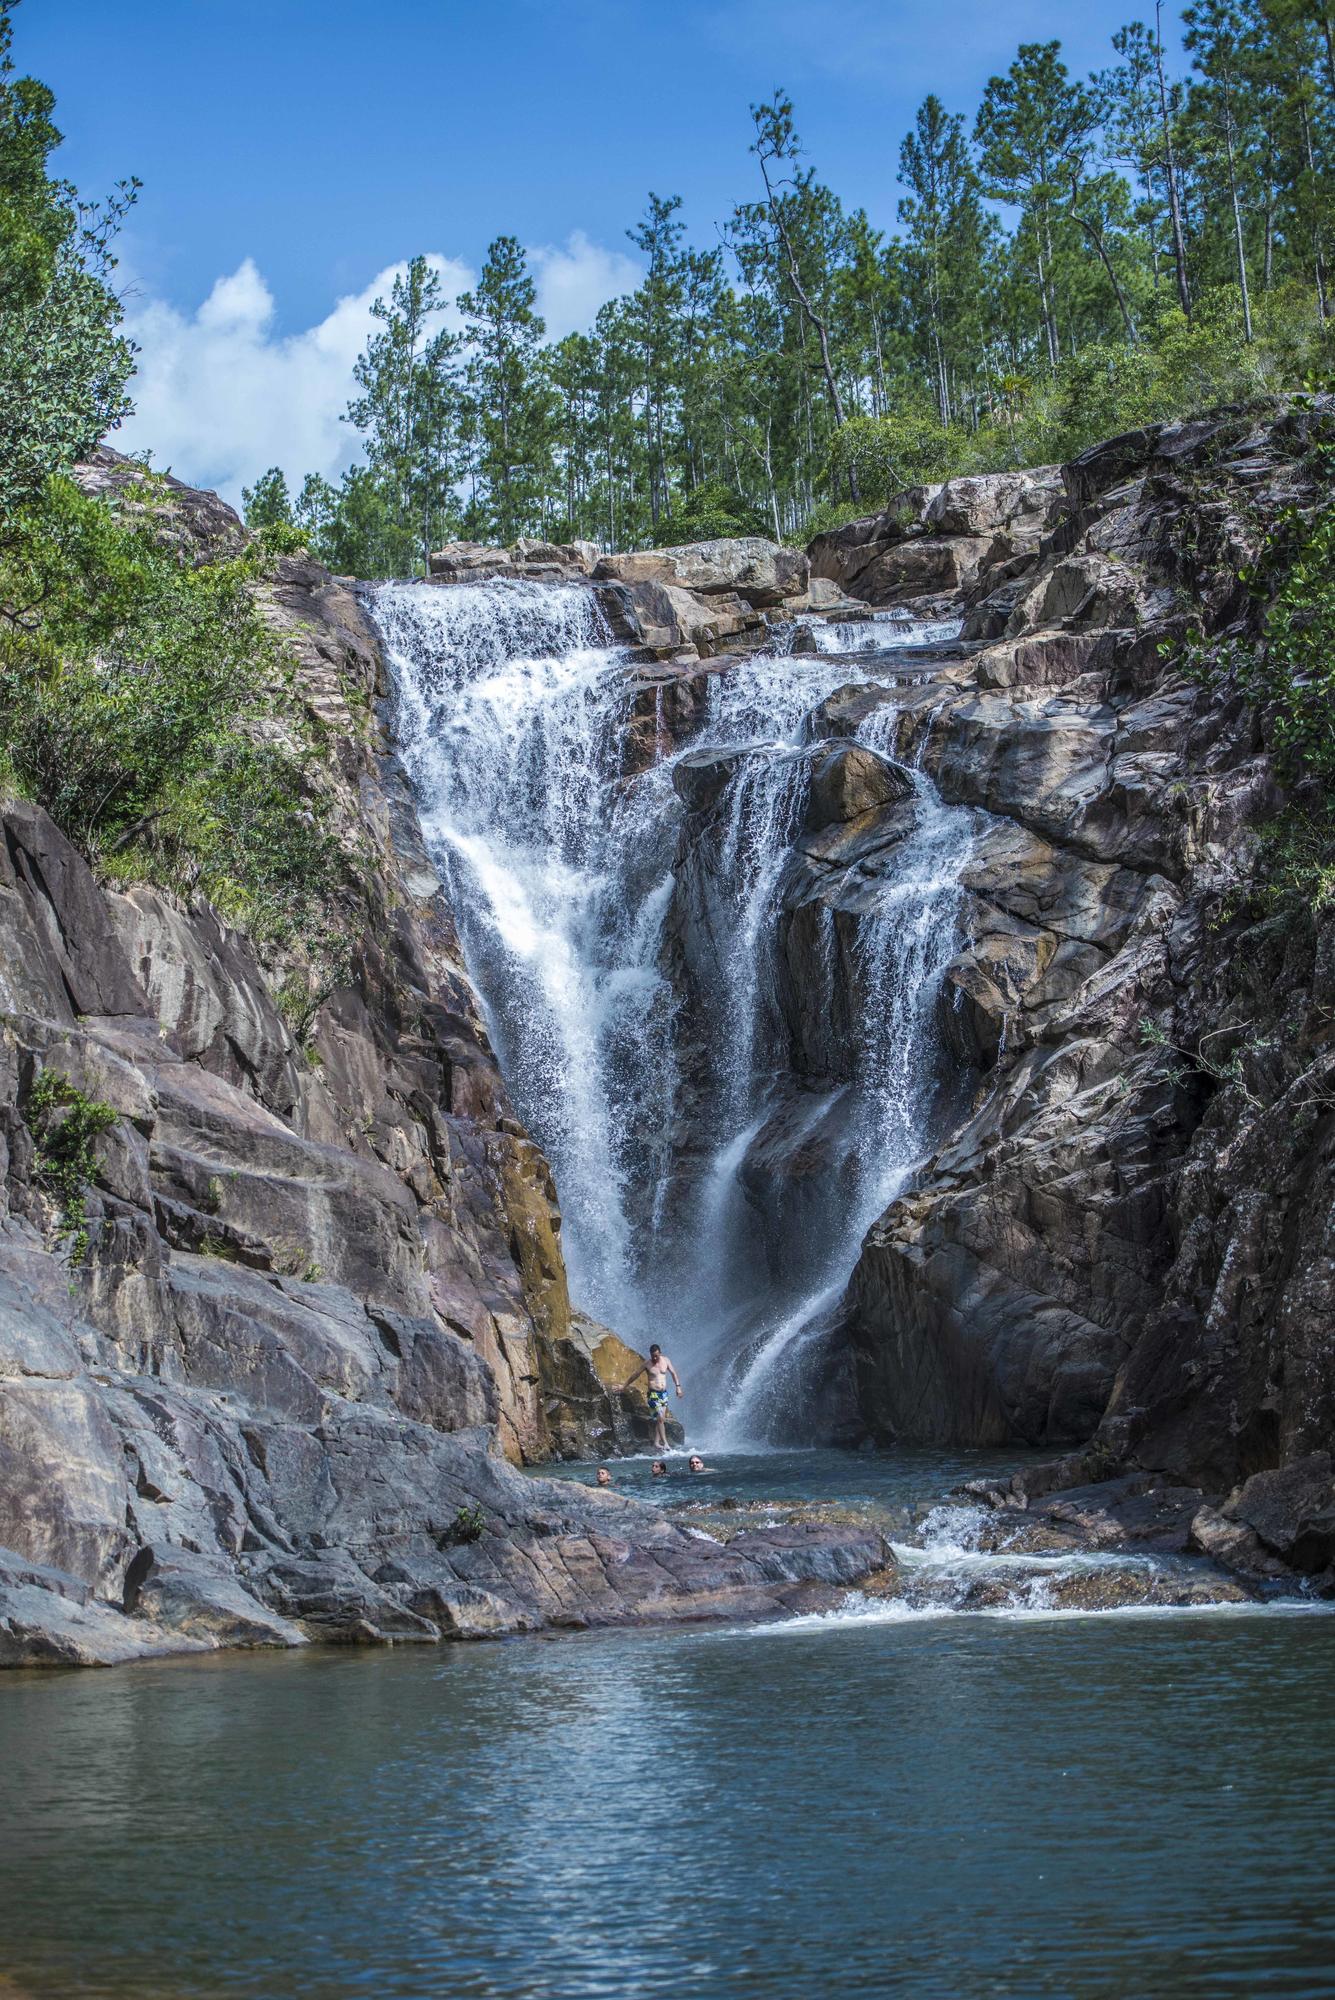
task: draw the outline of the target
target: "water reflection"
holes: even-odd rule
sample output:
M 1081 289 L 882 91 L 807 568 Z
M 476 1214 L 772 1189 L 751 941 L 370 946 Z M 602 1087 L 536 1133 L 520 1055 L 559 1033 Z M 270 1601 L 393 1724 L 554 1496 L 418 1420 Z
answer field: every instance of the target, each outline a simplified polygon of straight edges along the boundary
M 1335 1620 L 1223 1615 L 1019 1624 L 973 1619 L 793 1632 L 652 1634 L 487 1647 L 172 1662 L 99 1676 L 9 1676 L 0 1708 L 7 1855 L 0 1887 L 0 1962 L 34 1995 L 441 1995 L 536 2000 L 697 1992 L 798 2000 L 829 1992 L 925 1995 L 1327 1994 L 1335 1990 L 1335 1927 L 1329 1835 L 1335 1804 Z

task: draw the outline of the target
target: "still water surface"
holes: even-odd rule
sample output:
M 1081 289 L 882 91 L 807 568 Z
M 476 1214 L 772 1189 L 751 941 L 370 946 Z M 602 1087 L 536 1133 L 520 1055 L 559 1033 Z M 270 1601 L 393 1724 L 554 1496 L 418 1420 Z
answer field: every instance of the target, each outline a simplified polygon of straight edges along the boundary
M 1223 1611 L 1143 1614 L 822 1618 L 787 1626 L 516 1641 L 505 1645 L 182 1660 L 97 1674 L 13 1674 L 0 1681 L 0 1994 L 327 2000 L 358 1994 L 457 2000 L 653 2000 L 671 1994 L 817 2000 L 829 1995 L 1105 1997 L 1335 1995 L 1335 1619 L 1308 1611 Z M 806 1462 L 815 1487 L 899 1498 L 904 1465 L 823 1457 Z M 799 1476 L 778 1457 L 767 1477 L 792 1491 Z M 719 1470 L 763 1485 L 764 1463 Z M 940 1486 L 964 1466 L 938 1459 Z

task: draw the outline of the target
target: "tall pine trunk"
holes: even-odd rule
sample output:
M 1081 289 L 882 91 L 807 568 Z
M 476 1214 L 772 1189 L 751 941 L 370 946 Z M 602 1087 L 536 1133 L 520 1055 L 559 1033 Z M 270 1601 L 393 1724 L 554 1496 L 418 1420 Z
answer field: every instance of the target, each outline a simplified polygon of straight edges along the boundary
M 1192 317 L 1179 182 L 1173 147 L 1161 33 L 1162 0 L 1156 0 L 1155 52 L 1160 101 L 1165 173 L 1169 196 L 1172 241 L 1179 300 L 1184 315 L 1188 320 Z

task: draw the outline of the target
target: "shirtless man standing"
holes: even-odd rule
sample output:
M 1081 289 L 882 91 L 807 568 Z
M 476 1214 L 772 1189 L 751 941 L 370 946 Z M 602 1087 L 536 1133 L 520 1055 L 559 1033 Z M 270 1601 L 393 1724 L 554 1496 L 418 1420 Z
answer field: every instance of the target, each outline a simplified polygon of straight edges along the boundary
M 659 1451 L 667 1448 L 666 1419 L 668 1403 L 667 1378 L 670 1374 L 679 1400 L 682 1395 L 682 1385 L 671 1359 L 662 1354 L 661 1348 L 655 1343 L 650 1346 L 648 1359 L 622 1386 L 628 1391 L 643 1374 L 648 1376 L 648 1400 L 650 1412 L 656 1423 L 654 1442 Z

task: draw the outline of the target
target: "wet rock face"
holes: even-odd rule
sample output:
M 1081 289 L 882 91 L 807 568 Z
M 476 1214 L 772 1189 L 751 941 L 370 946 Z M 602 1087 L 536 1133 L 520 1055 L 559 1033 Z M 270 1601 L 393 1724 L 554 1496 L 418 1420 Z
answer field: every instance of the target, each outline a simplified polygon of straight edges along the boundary
M 564 545 L 524 538 L 507 547 L 465 541 L 449 543 L 429 556 L 430 577 L 445 584 L 475 582 L 497 577 L 510 577 L 540 581 L 564 581 L 589 576 L 597 559 L 597 551 L 591 543 L 579 541 Z
M 1322 498 L 1315 440 L 1329 406 L 1163 427 L 1103 445 L 1064 471 L 1064 506 L 1044 474 L 1023 510 L 1025 533 L 1042 524 L 1021 565 L 981 576 L 955 600 L 967 616 L 959 663 L 919 690 L 853 685 L 823 705 L 821 727 L 851 732 L 877 707 L 895 707 L 899 753 L 919 760 L 946 798 L 986 813 L 966 872 L 962 946 L 947 972 L 941 1019 L 954 1056 L 978 1076 L 973 1108 L 870 1232 L 848 1290 L 845 1322 L 866 1422 L 880 1436 L 1072 1444 L 1094 1437 L 1105 1462 L 1143 1467 L 1202 1493 L 1201 1533 L 1279 1564 L 1326 1561 L 1319 1494 L 1295 1520 L 1317 1524 L 1266 1538 L 1233 1496 L 1329 1449 L 1335 1410 L 1330 1013 L 1335 952 L 1328 912 L 1257 921 L 1221 898 L 1278 795 L 1262 718 L 1182 677 L 1173 653 L 1189 615 L 1216 630 L 1256 615 L 1236 584 L 1279 513 Z M 863 523 L 812 546 L 813 567 L 856 591 L 876 552 L 928 543 L 935 525 L 971 537 L 985 526 L 973 499 L 923 492 L 867 533 Z
M 756 537 L 716 539 L 693 544 L 601 557 L 594 570 L 596 580 L 633 585 L 650 583 L 679 588 L 707 597 L 738 597 L 755 611 L 779 605 L 786 600 L 802 597 L 807 592 L 811 566 L 805 553 Z
M 871 605 L 904 604 L 918 599 L 984 596 L 1008 580 L 1008 573 L 1022 573 L 1036 555 L 1040 539 L 1053 522 L 1063 491 L 1058 467 L 965 477 L 941 485 L 913 487 L 893 496 L 883 511 L 817 537 L 808 550 L 813 578 L 824 579 L 854 598 Z
M 773 1611 L 811 1584 L 810 1554 L 726 1553 L 619 1497 L 533 1483 L 506 1462 L 634 1447 L 649 1429 L 643 1395 L 623 1390 L 640 1357 L 570 1310 L 550 1170 L 511 1112 L 404 782 L 369 705 L 384 680 L 376 642 L 351 590 L 304 556 L 280 561 L 260 601 L 294 653 L 299 696 L 328 727 L 331 756 L 321 775 L 338 829 L 359 852 L 368 910 L 352 942 L 353 970 L 299 1039 L 275 999 L 282 974 L 207 906 L 146 886 L 107 891 L 42 811 L 16 802 L 0 818 L 0 1664 L 93 1663 L 226 1646 L 470 1637 L 562 1624 Z M 47 1072 L 110 1109 L 85 1193 L 88 1253 L 75 1263 L 62 1240 L 32 1092 Z M 246 531 L 217 498 L 174 488 L 167 530 L 202 554 L 244 546 Z M 86 476 L 94 488 L 125 482 L 124 462 L 104 452 Z M 849 1543 L 840 1559 L 857 1572 L 881 1562 L 883 1551 Z
M 801 829 L 803 834 L 818 835 L 833 825 L 844 826 L 866 815 L 913 798 L 912 785 L 906 774 L 889 760 L 860 745 L 837 743 L 821 747 L 813 758 L 808 783 L 807 801 Z

